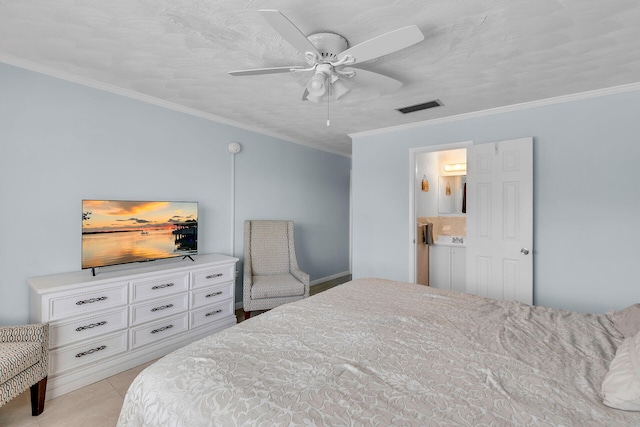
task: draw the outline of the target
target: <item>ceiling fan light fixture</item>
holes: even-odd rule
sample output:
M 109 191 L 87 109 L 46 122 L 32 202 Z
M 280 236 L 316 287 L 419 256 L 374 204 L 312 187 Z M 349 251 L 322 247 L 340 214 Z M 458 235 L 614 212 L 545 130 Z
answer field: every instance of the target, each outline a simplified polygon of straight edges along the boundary
M 322 100 L 323 96 L 314 96 L 313 94 L 309 93 L 308 92 L 306 99 L 306 100 L 310 101 L 314 103 L 318 103 L 322 102 Z
M 316 97 L 321 97 L 326 91 L 326 79 L 325 75 L 321 72 L 317 72 L 307 83 L 306 87 L 310 94 Z
M 336 80 L 332 85 L 332 92 L 335 97 L 336 101 L 342 97 L 350 92 L 350 89 L 340 80 Z

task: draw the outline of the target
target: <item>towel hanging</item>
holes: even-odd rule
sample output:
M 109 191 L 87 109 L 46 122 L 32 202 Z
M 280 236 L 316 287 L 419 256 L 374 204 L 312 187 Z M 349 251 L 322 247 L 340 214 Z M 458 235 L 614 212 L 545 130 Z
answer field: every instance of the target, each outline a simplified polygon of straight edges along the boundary
M 423 227 L 423 243 L 427 245 L 431 245 L 434 243 L 433 240 L 433 223 L 427 221 Z
M 467 184 L 465 183 L 464 182 L 463 191 L 462 208 L 462 213 L 466 213 L 466 188 Z

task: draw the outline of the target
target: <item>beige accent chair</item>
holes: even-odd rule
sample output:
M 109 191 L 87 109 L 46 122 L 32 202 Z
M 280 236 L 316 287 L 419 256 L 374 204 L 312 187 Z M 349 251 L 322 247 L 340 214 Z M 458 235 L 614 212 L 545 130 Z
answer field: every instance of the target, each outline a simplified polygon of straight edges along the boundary
M 44 406 L 48 373 L 48 365 L 49 325 L 45 323 L 19 326 L 0 327 L 0 407 L 29 388 L 31 392 L 32 415 L 37 416 L 43 412 Z
M 283 304 L 299 300 L 309 296 L 309 275 L 300 270 L 297 263 L 294 241 L 294 221 L 262 220 L 247 220 L 244 224 L 244 270 L 243 307 L 245 314 L 245 318 L 250 318 L 250 311 L 266 310 L 271 309 Z

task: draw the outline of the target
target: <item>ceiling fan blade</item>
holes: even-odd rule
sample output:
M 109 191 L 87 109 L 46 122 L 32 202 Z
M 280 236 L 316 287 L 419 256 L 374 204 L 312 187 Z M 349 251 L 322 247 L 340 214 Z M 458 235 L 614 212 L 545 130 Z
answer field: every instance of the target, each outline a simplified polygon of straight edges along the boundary
M 379 90 L 383 94 L 394 92 L 402 87 L 403 83 L 397 80 L 381 74 L 370 71 L 357 68 L 344 68 L 343 71 L 354 71 L 355 75 L 352 80 L 355 83 Z
M 288 66 L 283 67 L 278 67 L 264 68 L 245 70 L 230 71 L 228 74 L 235 76 L 260 75 L 263 74 L 287 73 L 294 69 L 302 69 L 305 67 L 299 66 Z
M 277 10 L 270 10 L 264 9 L 259 11 L 263 18 L 290 44 L 299 51 L 303 53 L 308 52 L 312 52 L 319 56 L 321 56 L 317 49 L 299 29 L 285 16 Z
M 354 46 L 344 51 L 338 55 L 338 60 L 347 55 L 352 55 L 357 63 L 359 63 L 383 56 L 405 48 L 424 40 L 424 35 L 417 26 L 412 25 L 389 32 L 373 38 Z

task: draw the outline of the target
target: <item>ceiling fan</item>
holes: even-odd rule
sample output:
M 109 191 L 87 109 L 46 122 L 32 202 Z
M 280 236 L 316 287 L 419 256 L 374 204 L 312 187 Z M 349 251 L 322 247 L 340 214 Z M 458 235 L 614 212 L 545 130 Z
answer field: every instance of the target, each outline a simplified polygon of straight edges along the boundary
M 350 48 L 346 39 L 339 34 L 326 32 L 313 34 L 306 36 L 284 15 L 277 10 L 260 10 L 259 12 L 282 37 L 295 48 L 304 54 L 308 67 L 298 65 L 233 71 L 228 73 L 233 76 L 245 76 L 277 73 L 300 72 L 314 72 L 313 76 L 308 80 L 302 98 L 317 103 L 331 99 L 336 100 L 347 94 L 350 90 L 343 80 L 353 79 L 362 84 L 375 87 L 384 93 L 396 90 L 402 86 L 402 82 L 381 74 L 359 68 L 350 68 L 365 62 L 406 48 L 423 40 L 424 36 L 418 27 L 414 25 L 401 28 L 378 36 Z

